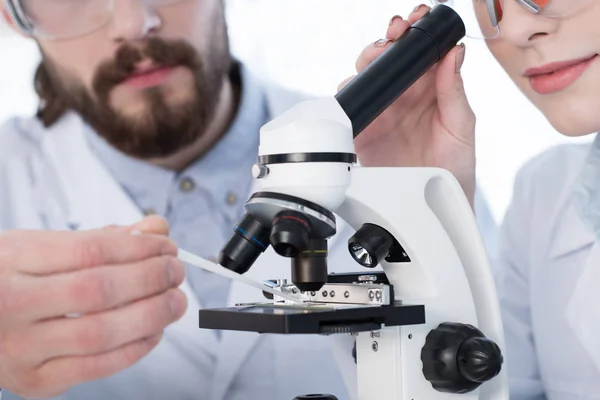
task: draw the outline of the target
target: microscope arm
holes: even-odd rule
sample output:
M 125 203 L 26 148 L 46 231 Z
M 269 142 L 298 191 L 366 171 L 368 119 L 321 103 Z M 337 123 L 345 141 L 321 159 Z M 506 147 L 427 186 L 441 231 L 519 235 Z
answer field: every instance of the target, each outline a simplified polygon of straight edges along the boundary
M 373 337 L 372 332 L 360 332 L 357 336 L 357 358 L 359 399 L 395 400 L 400 399 L 448 399 L 448 393 L 432 391 L 432 386 L 425 376 L 423 368 L 432 367 L 428 378 L 432 380 L 442 361 L 430 358 L 424 348 L 427 336 L 441 324 L 449 322 L 474 325 L 503 349 L 504 343 L 501 319 L 493 279 L 486 254 L 473 213 L 460 186 L 454 177 L 444 170 L 423 168 L 354 168 L 352 176 L 352 184 L 346 193 L 346 199 L 337 212 L 344 221 L 357 230 L 367 223 L 382 227 L 399 241 L 410 258 L 410 262 L 397 264 L 382 261 L 383 270 L 394 289 L 395 299 L 405 305 L 423 304 L 426 311 L 426 322 L 422 324 L 386 327 Z M 507 400 L 505 371 L 483 385 L 480 393 L 475 392 L 464 394 L 461 399 Z M 454 390 L 462 384 L 466 389 L 470 385 L 451 369 L 437 375 L 438 383 Z M 478 365 L 481 374 L 489 379 L 497 373 L 500 366 L 484 351 Z

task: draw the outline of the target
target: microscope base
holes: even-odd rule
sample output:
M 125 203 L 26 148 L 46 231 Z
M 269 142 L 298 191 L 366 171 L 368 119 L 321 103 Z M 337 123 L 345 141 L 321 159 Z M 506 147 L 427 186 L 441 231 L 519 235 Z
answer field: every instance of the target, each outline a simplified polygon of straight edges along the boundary
M 425 308 L 421 305 L 400 305 L 378 306 L 317 304 L 295 305 L 279 305 L 271 303 L 256 303 L 221 309 L 208 309 L 199 311 L 199 326 L 203 329 L 229 330 L 276 334 L 320 334 L 324 335 L 340 333 L 351 333 L 378 330 L 386 326 L 415 325 L 425 323 Z

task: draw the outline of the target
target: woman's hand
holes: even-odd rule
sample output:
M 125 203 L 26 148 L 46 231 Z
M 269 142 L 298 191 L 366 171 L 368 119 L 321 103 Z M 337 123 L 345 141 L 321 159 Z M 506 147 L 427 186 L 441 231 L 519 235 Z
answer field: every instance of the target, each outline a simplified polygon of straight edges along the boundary
M 441 61 L 425 74 L 408 90 L 370 125 L 354 142 L 360 163 L 364 166 L 381 166 L 436 167 L 447 169 L 457 177 L 469 200 L 473 204 L 475 185 L 475 116 L 467 100 L 460 71 L 464 59 L 465 45 L 459 45 L 448 53 Z M 379 56 L 413 24 L 431 9 L 422 5 L 405 20 L 397 16 L 393 18 L 387 31 L 386 39 L 375 42 L 364 49 L 357 61 L 356 67 L 359 73 Z M 344 86 L 353 78 L 348 78 L 340 87 Z

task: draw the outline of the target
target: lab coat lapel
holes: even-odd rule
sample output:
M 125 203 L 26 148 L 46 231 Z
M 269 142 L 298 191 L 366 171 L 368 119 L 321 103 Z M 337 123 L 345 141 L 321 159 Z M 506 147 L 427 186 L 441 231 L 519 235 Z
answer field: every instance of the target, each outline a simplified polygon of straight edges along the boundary
M 74 230 L 86 230 L 99 228 L 110 224 L 129 225 L 143 218 L 141 213 L 90 150 L 84 136 L 85 125 L 79 118 L 73 115 L 68 115 L 47 133 L 42 143 L 43 151 L 50 162 L 61 187 L 66 202 L 67 216 L 66 226 Z
M 585 348 L 591 357 L 598 371 L 600 372 L 600 342 L 598 339 L 598 331 L 600 328 L 600 245 L 597 241 L 592 248 L 574 290 L 574 292 L 567 306 L 567 310 L 566 319 L 574 334 Z
M 586 227 L 578 213 L 572 201 L 568 198 L 569 192 L 565 194 L 564 206 L 557 211 L 552 219 L 559 222 L 553 229 L 555 233 L 550 246 L 549 254 L 552 259 L 558 259 L 566 256 L 570 254 L 587 248 L 595 242 L 594 234 Z
M 575 335 L 588 352 L 597 368 L 600 372 L 600 342 L 598 338 L 598 329 L 600 329 L 600 291 L 599 287 L 600 277 L 600 243 L 595 236 L 584 224 L 573 205 L 569 201 L 563 221 L 563 225 L 556 228 L 557 236 L 552 254 L 554 260 L 581 251 L 589 251 L 571 297 L 567 304 L 565 319 Z
M 143 218 L 143 214 L 125 193 L 89 148 L 83 130 L 87 129 L 77 117 L 71 116 L 64 119 L 46 135 L 42 145 L 43 150 L 58 178 L 67 206 L 67 218 L 64 229 L 83 230 L 94 229 L 113 224 L 126 225 L 134 223 Z M 169 327 L 164 339 L 177 341 L 177 347 L 183 348 L 192 353 L 203 347 L 209 352 L 214 352 L 217 346 L 216 337 L 210 332 L 200 332 L 198 325 L 198 311 L 201 307 L 186 278 L 180 287 L 188 299 L 188 309 L 179 321 Z

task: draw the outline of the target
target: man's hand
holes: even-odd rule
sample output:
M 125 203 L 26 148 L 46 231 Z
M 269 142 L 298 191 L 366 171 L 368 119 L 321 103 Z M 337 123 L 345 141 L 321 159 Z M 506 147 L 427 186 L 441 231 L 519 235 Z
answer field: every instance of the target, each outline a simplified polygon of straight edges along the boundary
M 50 397 L 58 395 L 77 384 L 106 377 L 130 366 L 145 356 L 159 343 L 164 328 L 181 317 L 187 305 L 185 295 L 177 288 L 185 278 L 183 264 L 176 259 L 177 247 L 165 236 L 168 232 L 168 225 L 161 218 L 151 217 L 132 227 L 113 227 L 87 232 L 14 231 L 0 234 L 0 387 L 28 398 Z
M 475 117 L 466 97 L 460 71 L 464 57 L 464 45 L 455 48 L 408 90 L 363 132 L 355 141 L 356 149 L 361 166 L 412 166 L 439 167 L 449 170 L 457 177 L 472 204 L 473 200 L 475 183 L 475 145 L 474 141 Z M 429 11 L 430 7 L 422 6 L 405 20 L 400 17 L 392 19 L 385 39 L 374 43 L 365 48 L 357 61 L 356 67 L 359 74 L 379 56 L 413 24 Z M 340 85 L 341 89 L 353 78 L 349 78 Z

